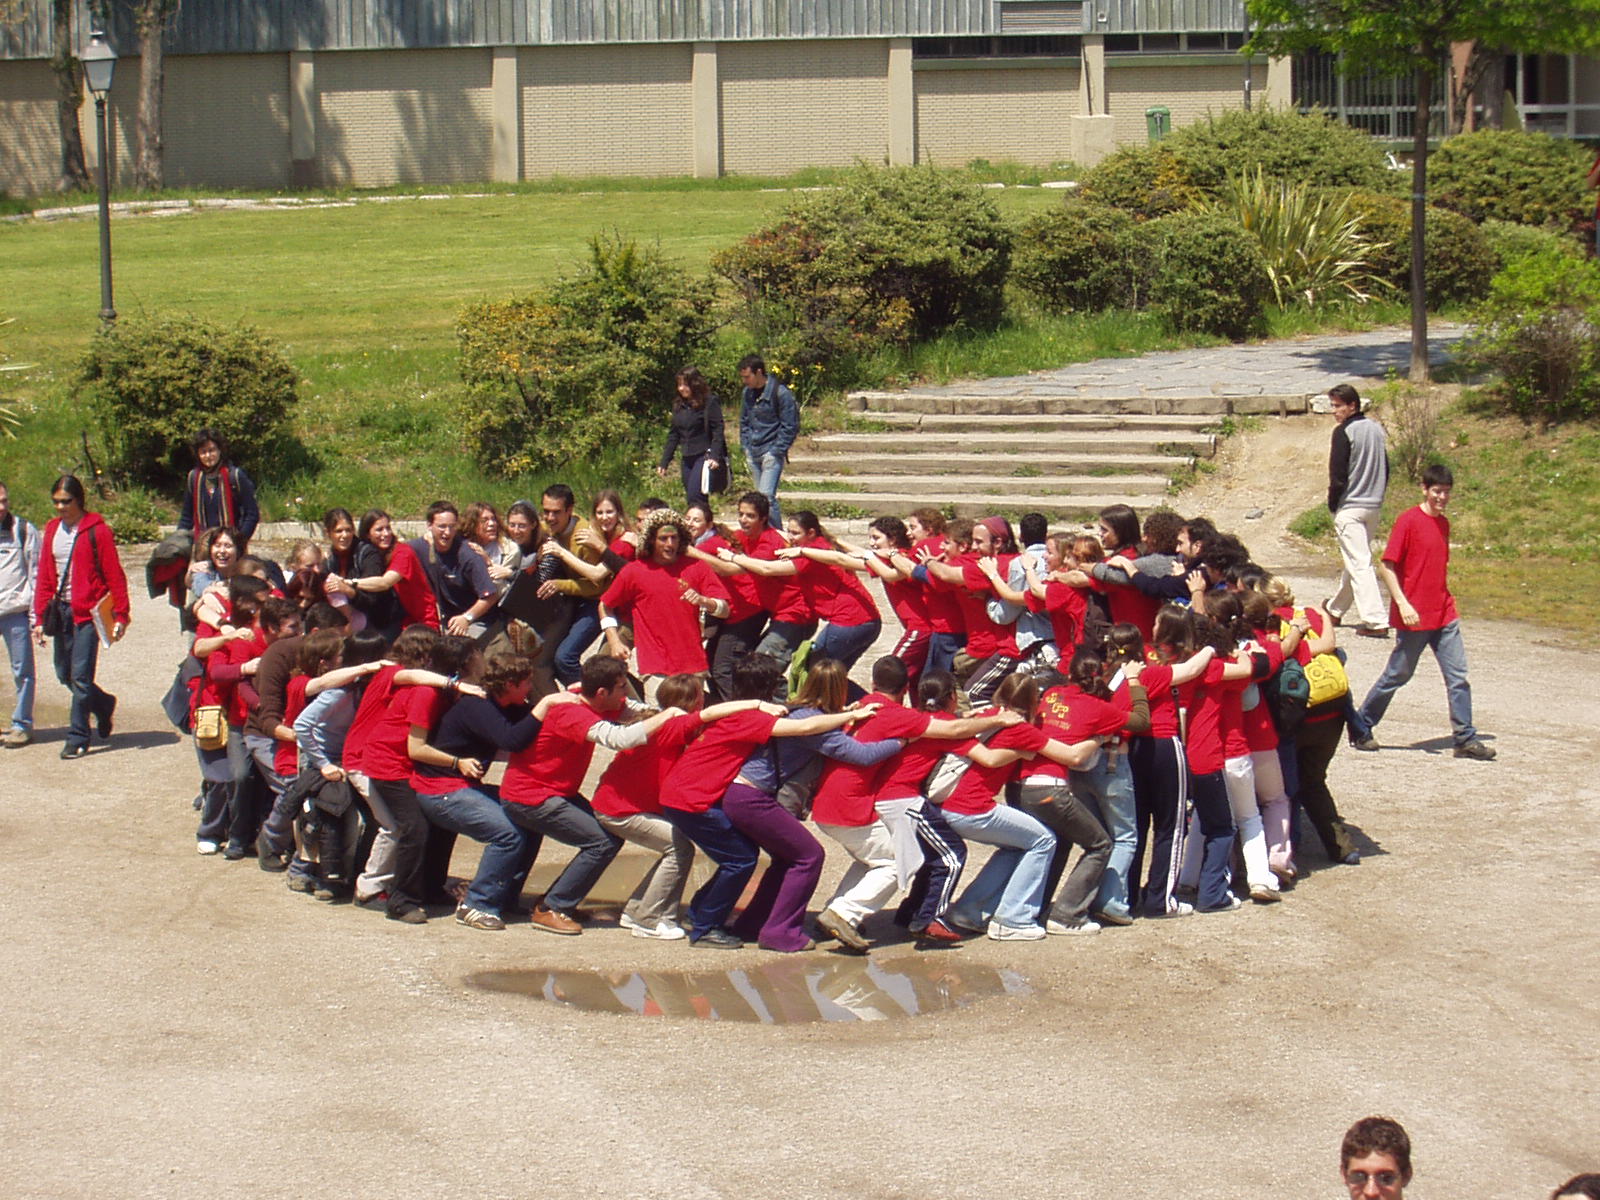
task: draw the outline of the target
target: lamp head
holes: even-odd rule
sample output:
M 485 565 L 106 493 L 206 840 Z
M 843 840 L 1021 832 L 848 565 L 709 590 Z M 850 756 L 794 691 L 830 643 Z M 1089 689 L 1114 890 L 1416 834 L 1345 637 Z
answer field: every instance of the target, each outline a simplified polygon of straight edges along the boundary
M 111 88 L 117 54 L 108 43 L 103 30 L 93 30 L 89 44 L 79 56 L 84 69 L 86 84 L 90 91 L 98 97 L 104 96 Z

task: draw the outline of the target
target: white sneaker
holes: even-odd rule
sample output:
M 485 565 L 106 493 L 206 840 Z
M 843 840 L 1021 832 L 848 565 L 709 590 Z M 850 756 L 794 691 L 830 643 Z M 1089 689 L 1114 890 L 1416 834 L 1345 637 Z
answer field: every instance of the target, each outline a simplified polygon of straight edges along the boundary
M 644 927 L 625 912 L 619 914 L 619 927 L 624 929 L 633 930 L 637 930 Z
M 1098 922 L 1086 919 L 1072 924 L 1065 924 L 1050 918 L 1046 923 L 1045 927 L 1047 935 L 1075 936 L 1081 936 L 1098 934 L 1103 928 Z
M 1236 911 L 1243 907 L 1243 902 L 1235 895 L 1229 893 L 1226 901 L 1223 905 L 1213 909 L 1197 909 L 1196 911 L 1204 914 L 1228 912 Z
M 216 841 L 198 840 L 196 846 L 197 852 L 201 855 L 215 855 L 219 853 L 220 847 Z
M 1156 914 L 1158 918 L 1173 918 L 1191 916 L 1195 911 L 1194 905 L 1186 901 L 1174 900 L 1172 908 L 1162 914 Z
M 630 919 L 630 927 L 633 937 L 663 940 L 680 940 L 687 936 L 686 931 L 674 922 L 665 918 L 652 928 Z
M 986 927 L 983 923 L 967 918 L 951 910 L 944 916 L 943 920 L 946 925 L 974 933 L 986 933 Z M 993 922 L 987 927 L 992 928 Z
M 1283 898 L 1281 893 L 1277 888 L 1259 884 L 1250 887 L 1249 894 L 1252 901 L 1259 904 L 1267 904 L 1280 902 Z
M 993 940 L 1023 940 L 1027 941 L 1042 940 L 1047 936 L 1045 929 L 1037 924 L 1031 924 L 1021 927 L 1005 925 L 997 921 L 990 921 L 986 935 Z

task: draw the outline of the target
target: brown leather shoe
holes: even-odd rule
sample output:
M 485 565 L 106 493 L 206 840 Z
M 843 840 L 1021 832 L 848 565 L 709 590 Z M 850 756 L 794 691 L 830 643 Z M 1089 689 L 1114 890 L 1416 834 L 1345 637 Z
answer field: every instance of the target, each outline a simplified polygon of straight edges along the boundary
M 530 922 L 535 927 L 552 933 L 569 936 L 579 935 L 582 931 L 581 926 L 570 917 L 559 911 L 550 909 L 542 905 L 536 905 L 530 915 Z

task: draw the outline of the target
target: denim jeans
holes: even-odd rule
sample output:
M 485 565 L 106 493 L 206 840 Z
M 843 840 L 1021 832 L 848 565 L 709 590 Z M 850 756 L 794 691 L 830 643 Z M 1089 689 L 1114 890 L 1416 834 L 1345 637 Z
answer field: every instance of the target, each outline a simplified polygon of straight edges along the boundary
M 1047 875 L 1044 897 L 1048 900 L 1065 870 L 1071 851 L 1076 844 L 1084 850 L 1050 908 L 1049 918 L 1070 925 L 1082 922 L 1087 916 L 1113 850 L 1113 842 L 1097 818 L 1075 797 L 1065 782 L 1041 780 L 1037 782 L 1023 781 L 1020 793 L 1019 810 L 1037 819 L 1055 833 L 1057 840 Z
M 968 923 L 978 927 L 991 919 L 1001 925 L 1020 929 L 1038 922 L 1049 866 L 1056 842 L 1055 835 L 1035 818 L 1017 810 L 999 804 L 988 812 L 974 816 L 944 810 L 945 821 L 965 840 L 998 847 L 950 910 Z
M 275 765 L 277 740 L 246 732 L 244 739 L 246 748 L 270 797 L 271 807 L 262 824 L 259 836 L 265 839 L 270 850 L 279 854 L 287 854 L 294 849 L 293 826 L 298 809 L 296 804 L 285 801 L 289 780 L 277 772 Z
M 4 640 L 9 657 L 16 694 L 15 706 L 11 720 L 11 728 L 32 731 L 35 685 L 35 661 L 32 641 L 30 635 L 30 616 L 25 612 L 0 616 L 0 637 Z
M 771 503 L 769 521 L 775 529 L 783 529 L 777 491 L 785 462 L 784 457 L 773 453 L 764 453 L 759 460 L 747 451 L 745 457 L 755 489 L 767 496 Z
M 424 814 L 433 824 L 474 839 L 484 845 L 477 872 L 466 890 L 466 904 L 474 909 L 499 916 L 514 905 L 530 870 L 540 842 L 508 817 L 501 802 L 474 787 L 466 787 L 444 795 L 418 793 L 418 801 Z
M 685 492 L 687 505 L 692 505 L 697 502 L 706 503 L 708 498 L 701 487 L 704 462 L 707 454 L 693 455 L 683 454 L 680 463 L 681 479 Z M 753 469 L 752 476 L 756 476 Z
M 622 840 L 600 827 L 587 800 L 579 794 L 565 797 L 554 796 L 537 805 L 507 803 L 502 807 L 508 818 L 521 828 L 577 848 L 578 852 L 545 894 L 542 903 L 545 908 L 569 914 L 582 902 L 621 848 Z
M 843 626 L 828 622 L 812 640 L 812 657 L 826 657 L 841 662 L 848 671 L 872 645 L 881 633 L 882 625 L 880 620 L 875 619 L 858 625 Z
M 200 823 L 196 835 L 197 841 L 222 842 L 228 837 L 232 821 L 234 792 L 250 777 L 251 763 L 240 730 L 230 727 L 226 746 L 213 750 L 205 750 L 195 745 L 202 776 L 202 806 Z
M 1467 676 L 1466 652 L 1458 621 L 1452 621 L 1437 630 L 1412 630 L 1396 628 L 1396 642 L 1384 671 L 1373 685 L 1362 706 L 1361 717 L 1371 729 L 1382 720 L 1394 695 L 1412 677 L 1425 647 L 1432 650 L 1445 681 L 1449 712 L 1455 745 L 1461 746 L 1476 740 L 1477 734 L 1472 722 L 1471 691 Z
M 783 622 L 772 620 L 755 651 L 777 659 L 787 667 L 799 645 L 816 632 L 817 624 L 814 620 L 809 622 Z
M 676 828 L 686 834 L 718 866 L 713 875 L 692 897 L 688 911 L 691 939 L 697 939 L 714 929 L 723 926 L 753 873 L 759 859 L 759 849 L 753 841 L 736 828 L 719 805 L 702 812 L 694 813 L 673 809 L 663 809 L 662 815 Z
M 1074 795 L 1098 818 L 1113 842 L 1112 850 L 1091 909 L 1122 917 L 1130 916 L 1129 879 L 1137 848 L 1137 810 L 1132 775 L 1126 753 L 1113 755 L 1102 752 L 1098 763 L 1087 770 L 1069 771 L 1069 785 Z
M 942 671 L 951 672 L 957 655 L 964 649 L 967 636 L 963 633 L 945 633 L 935 632 L 931 634 L 925 668 L 926 672 Z
M 573 607 L 571 623 L 555 651 L 554 672 L 556 679 L 564 686 L 578 681 L 581 671 L 581 655 L 600 634 L 597 599 L 579 599 Z
M 55 636 L 53 650 L 54 666 L 58 681 L 71 692 L 70 722 L 66 745 L 73 748 L 87 747 L 90 737 L 90 717 L 108 713 L 115 702 L 114 698 L 98 686 L 94 680 L 99 648 L 99 635 L 91 621 L 77 624 L 70 630 Z

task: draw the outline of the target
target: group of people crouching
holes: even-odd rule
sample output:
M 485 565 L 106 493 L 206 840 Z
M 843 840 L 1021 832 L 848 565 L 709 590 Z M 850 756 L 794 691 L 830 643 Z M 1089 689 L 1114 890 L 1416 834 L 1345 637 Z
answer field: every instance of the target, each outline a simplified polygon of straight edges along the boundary
M 581 905 L 626 842 L 655 856 L 619 916 L 634 936 L 795 953 L 830 939 L 857 953 L 871 946 L 863 923 L 898 897 L 893 921 L 924 941 L 1029 940 L 1279 901 L 1297 877 L 1291 795 L 1336 863 L 1358 861 L 1325 781 L 1350 713 L 1347 695 L 1307 702 L 1304 666 L 1334 650 L 1333 622 L 1252 563 L 1237 540 L 1198 520 L 1106 509 L 1096 536 L 1049 531 L 1036 513 L 1022 519 L 1022 547 L 1003 518 L 947 523 L 934 511 L 874 521 L 868 548 L 831 538 L 810 513 L 794 514 L 787 539 L 769 526 L 765 496 L 740 497 L 738 530 L 651 505 L 632 534 L 612 540 L 609 566 L 572 555 L 572 515 L 546 505 L 545 545 L 518 569 L 566 577 L 562 559 L 602 577 L 595 606 L 604 640 L 568 687 L 538 683 L 539 637 L 413 622 L 391 639 L 372 625 L 351 633 L 348 607 L 286 596 L 260 575 L 238 571 L 202 591 L 191 658 L 192 718 L 202 774 L 198 850 L 286 872 L 290 890 L 385 910 L 389 918 L 418 925 L 440 904 L 473 930 L 504 930 L 546 840 L 572 848 L 573 856 L 530 909 L 533 928 L 567 936 L 584 931 Z M 854 682 L 850 670 L 882 630 L 876 602 L 859 576 L 878 575 L 904 631 Z M 850 860 L 815 919 L 808 918 L 826 856 L 813 828 Z M 474 876 L 462 886 L 448 872 L 461 835 L 483 844 Z M 582 792 L 598 746 L 612 753 L 589 796 Z M 696 854 L 715 869 L 685 900 Z M 971 843 L 990 847 L 986 862 L 965 880 Z M 763 851 L 770 862 L 740 910 Z

